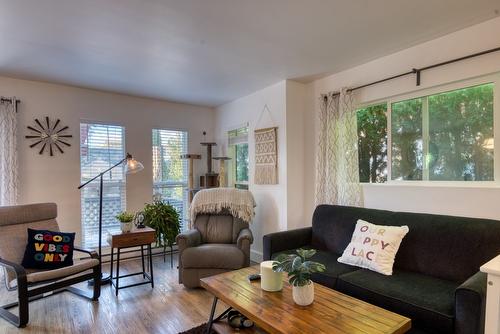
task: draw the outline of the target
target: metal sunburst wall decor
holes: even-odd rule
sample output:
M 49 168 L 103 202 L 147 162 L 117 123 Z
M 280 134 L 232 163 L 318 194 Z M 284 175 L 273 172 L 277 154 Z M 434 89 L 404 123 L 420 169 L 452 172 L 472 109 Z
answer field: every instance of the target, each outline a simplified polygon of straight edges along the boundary
M 63 147 L 69 147 L 72 145 L 66 141 L 68 138 L 72 138 L 72 135 L 66 133 L 69 127 L 60 125 L 60 118 L 53 122 L 50 121 L 49 117 L 45 117 L 45 124 L 44 124 L 35 118 L 35 125 L 26 127 L 32 132 L 24 138 L 34 141 L 30 146 L 30 148 L 36 148 L 40 147 L 39 154 L 41 155 L 46 152 L 53 156 L 56 148 L 62 155 L 64 152 Z

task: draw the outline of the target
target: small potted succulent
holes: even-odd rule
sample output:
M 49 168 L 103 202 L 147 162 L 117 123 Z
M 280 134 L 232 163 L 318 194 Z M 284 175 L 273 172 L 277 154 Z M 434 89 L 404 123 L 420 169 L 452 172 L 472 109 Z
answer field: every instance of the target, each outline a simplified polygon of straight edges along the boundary
M 273 270 L 276 272 L 288 272 L 289 283 L 292 285 L 292 293 L 294 302 L 301 306 L 306 306 L 311 304 L 314 300 L 314 284 L 311 279 L 311 275 L 316 272 L 322 272 L 326 269 L 324 265 L 320 263 L 307 260 L 313 256 L 317 251 L 313 249 L 298 249 L 295 254 L 282 254 L 277 257 L 273 265 Z
M 129 213 L 125 211 L 117 215 L 116 218 L 121 224 L 121 230 L 123 233 L 127 233 L 131 231 L 133 227 L 134 223 L 134 219 L 135 215 L 133 213 Z

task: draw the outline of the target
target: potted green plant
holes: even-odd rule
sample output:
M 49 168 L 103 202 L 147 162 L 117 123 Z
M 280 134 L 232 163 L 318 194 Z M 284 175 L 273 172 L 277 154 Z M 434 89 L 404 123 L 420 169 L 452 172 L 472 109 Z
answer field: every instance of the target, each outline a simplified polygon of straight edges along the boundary
M 145 225 L 155 229 L 156 233 L 156 246 L 164 247 L 164 251 L 168 245 L 171 249 L 175 241 L 176 237 L 180 232 L 180 219 L 179 214 L 175 207 L 156 198 L 151 204 L 146 204 L 143 211 Z
M 310 305 L 314 300 L 314 284 L 311 280 L 311 275 L 316 272 L 322 272 L 326 269 L 324 265 L 320 263 L 307 260 L 313 256 L 317 251 L 313 249 L 298 249 L 295 254 L 282 254 L 277 257 L 273 265 L 273 270 L 277 272 L 288 272 L 289 283 L 292 285 L 292 293 L 294 302 L 299 305 L 304 306 Z
M 127 233 L 131 231 L 133 227 L 133 222 L 135 215 L 135 214 L 124 211 L 124 212 L 119 213 L 116 217 L 117 220 L 120 221 L 121 230 L 123 233 Z

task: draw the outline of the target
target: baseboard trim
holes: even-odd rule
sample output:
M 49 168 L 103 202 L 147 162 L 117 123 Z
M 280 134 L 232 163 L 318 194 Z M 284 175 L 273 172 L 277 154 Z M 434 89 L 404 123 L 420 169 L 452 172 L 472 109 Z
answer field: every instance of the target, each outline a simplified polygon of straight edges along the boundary
M 259 263 L 263 261 L 263 253 L 255 250 L 251 250 L 250 253 L 250 257 L 251 261 Z

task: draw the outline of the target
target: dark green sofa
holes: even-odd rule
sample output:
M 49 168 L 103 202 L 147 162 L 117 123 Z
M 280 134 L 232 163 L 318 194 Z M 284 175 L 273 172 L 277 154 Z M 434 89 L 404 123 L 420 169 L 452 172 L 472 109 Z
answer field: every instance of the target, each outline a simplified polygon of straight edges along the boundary
M 406 316 L 412 319 L 412 333 L 434 333 L 479 334 L 484 333 L 484 314 L 486 290 L 486 275 L 478 271 L 480 266 L 500 253 L 500 221 L 426 214 L 395 212 L 361 208 L 326 205 L 316 207 L 311 227 L 264 235 L 264 260 L 272 259 L 280 253 L 288 253 L 301 247 L 318 249 L 314 259 L 323 263 L 328 267 L 326 272 L 314 275 L 314 281 L 362 300 Z M 393 276 L 388 276 L 336 262 L 349 243 L 356 223 L 359 218 L 375 224 L 396 226 L 407 225 L 409 230 L 400 247 L 395 262 Z

